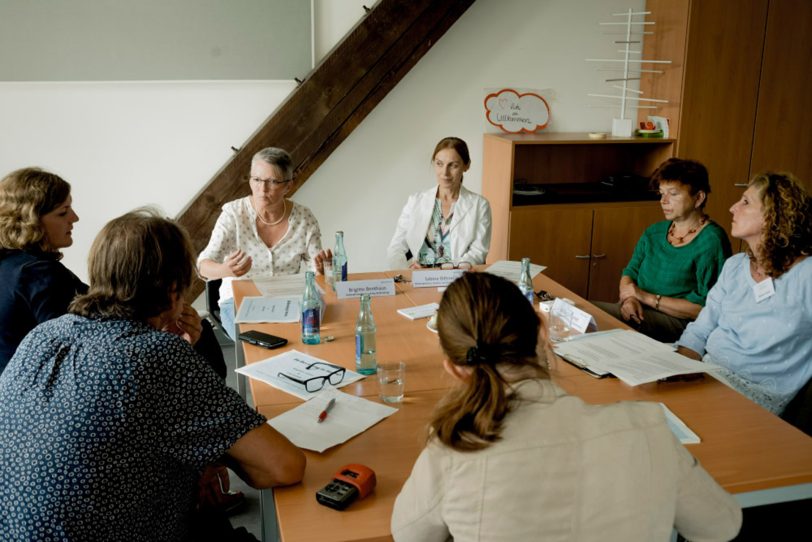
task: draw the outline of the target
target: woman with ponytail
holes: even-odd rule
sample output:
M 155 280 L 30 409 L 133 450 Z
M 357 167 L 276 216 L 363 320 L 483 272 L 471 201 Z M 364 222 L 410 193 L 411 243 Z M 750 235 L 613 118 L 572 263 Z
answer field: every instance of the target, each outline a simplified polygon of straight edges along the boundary
M 674 527 L 687 539 L 730 540 L 736 535 L 741 524 L 741 510 L 736 501 L 720 487 L 670 433 L 659 405 L 648 403 L 620 403 L 605 406 L 589 405 L 552 384 L 545 366 L 548 354 L 539 316 L 513 283 L 486 273 L 468 273 L 447 287 L 438 312 L 438 327 L 445 368 L 458 382 L 437 408 L 430 424 L 429 440 L 396 501 L 392 519 L 392 533 L 395 541 L 602 540 L 646 541 L 668 540 Z

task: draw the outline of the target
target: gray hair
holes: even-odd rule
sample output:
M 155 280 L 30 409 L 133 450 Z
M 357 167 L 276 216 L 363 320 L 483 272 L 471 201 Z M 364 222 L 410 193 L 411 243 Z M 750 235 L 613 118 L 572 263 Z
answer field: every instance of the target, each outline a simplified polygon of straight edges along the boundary
M 293 168 L 292 159 L 289 153 L 281 148 L 271 147 L 267 147 L 257 152 L 252 158 L 252 163 L 261 160 L 280 169 L 286 179 L 290 179 L 293 174 Z

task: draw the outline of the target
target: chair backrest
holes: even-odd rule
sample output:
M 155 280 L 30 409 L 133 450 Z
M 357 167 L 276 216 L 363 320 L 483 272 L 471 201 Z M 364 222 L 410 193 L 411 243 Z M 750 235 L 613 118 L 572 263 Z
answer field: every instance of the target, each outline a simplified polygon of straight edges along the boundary
M 219 300 L 219 289 L 222 283 L 222 279 L 212 279 L 205 282 L 205 295 L 206 307 L 208 312 L 218 325 L 221 325 L 220 310 L 218 302 Z
M 812 379 L 810 379 L 798 392 L 790 402 L 782 413 L 781 418 L 812 437 Z

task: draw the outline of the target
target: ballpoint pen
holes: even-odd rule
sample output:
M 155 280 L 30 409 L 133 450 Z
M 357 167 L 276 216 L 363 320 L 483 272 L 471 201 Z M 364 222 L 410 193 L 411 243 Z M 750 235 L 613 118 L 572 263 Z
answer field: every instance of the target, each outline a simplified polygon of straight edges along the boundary
M 333 407 L 335 403 L 335 398 L 332 398 L 327 404 L 324 409 L 319 415 L 317 421 L 319 423 L 323 422 L 326 418 L 329 412 Z

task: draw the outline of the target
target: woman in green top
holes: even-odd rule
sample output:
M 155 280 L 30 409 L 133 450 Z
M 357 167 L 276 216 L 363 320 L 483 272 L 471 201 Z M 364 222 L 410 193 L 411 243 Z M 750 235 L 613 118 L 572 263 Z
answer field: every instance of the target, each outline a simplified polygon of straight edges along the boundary
M 595 303 L 615 317 L 621 318 L 642 333 L 664 342 L 676 342 L 689 322 L 695 319 L 704 305 L 707 294 L 716 281 L 724 262 L 732 254 L 726 232 L 705 214 L 704 209 L 710 189 L 707 169 L 697 161 L 669 158 L 652 175 L 651 184 L 659 189 L 661 206 L 666 220 L 654 224 L 645 231 L 638 242 L 631 259 L 622 274 L 619 290 L 619 304 Z

